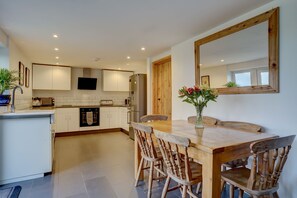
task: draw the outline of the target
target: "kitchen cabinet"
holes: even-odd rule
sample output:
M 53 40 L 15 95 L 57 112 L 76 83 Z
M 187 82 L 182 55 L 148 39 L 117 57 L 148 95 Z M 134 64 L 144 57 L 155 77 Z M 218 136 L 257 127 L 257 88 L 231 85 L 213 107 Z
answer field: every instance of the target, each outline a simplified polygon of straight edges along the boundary
M 29 110 L 27 111 L 22 111 L 11 114 L 4 114 L 0 115 L 0 124 L 1 128 L 0 133 L 1 140 L 0 171 L 0 185 L 10 183 L 36 178 L 45 176 L 44 174 L 52 171 L 52 152 L 51 127 L 54 111 L 35 111 Z
M 79 108 L 58 108 L 56 109 L 55 118 L 55 127 L 56 133 L 63 132 L 79 131 Z
M 103 91 L 129 91 L 129 76 L 133 75 L 133 72 L 116 71 L 108 70 L 103 70 Z
M 101 129 L 116 128 L 122 128 L 128 131 L 129 129 L 129 124 L 127 124 L 127 111 L 128 113 L 127 107 L 101 107 L 100 110 L 100 127 Z
M 43 65 L 33 65 L 33 89 L 36 90 L 71 90 L 71 67 L 48 66 Z
M 119 109 L 119 107 L 101 107 L 100 110 L 100 127 L 101 129 L 116 128 L 120 128 Z
M 128 116 L 128 111 L 127 107 L 119 107 L 120 123 L 120 127 L 127 131 L 129 131 Z

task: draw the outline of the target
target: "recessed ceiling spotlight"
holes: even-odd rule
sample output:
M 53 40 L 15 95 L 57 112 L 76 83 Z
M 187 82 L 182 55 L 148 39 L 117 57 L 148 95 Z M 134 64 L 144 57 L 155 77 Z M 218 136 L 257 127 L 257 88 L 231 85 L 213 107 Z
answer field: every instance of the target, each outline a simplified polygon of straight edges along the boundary
M 54 58 L 59 59 L 59 57 L 57 56 Z
M 222 62 L 224 62 L 224 59 L 219 60 Z
M 201 62 L 199 65 L 200 66 L 202 66 Z
M 59 65 L 59 62 L 57 62 L 56 65 Z
M 121 68 L 118 68 L 118 70 L 121 70 Z
M 55 38 L 58 38 L 58 35 L 57 34 L 53 34 L 54 39 Z
M 129 56 L 127 56 L 127 59 L 131 59 L 131 57 Z
M 141 50 L 144 51 L 146 50 L 145 47 L 142 47 Z
M 59 51 L 59 48 L 54 48 L 55 51 Z

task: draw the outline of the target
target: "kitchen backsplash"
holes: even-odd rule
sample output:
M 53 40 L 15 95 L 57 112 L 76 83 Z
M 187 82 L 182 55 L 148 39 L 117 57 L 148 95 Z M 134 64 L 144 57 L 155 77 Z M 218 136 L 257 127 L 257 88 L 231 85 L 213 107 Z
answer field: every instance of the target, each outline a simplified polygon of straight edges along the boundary
M 99 105 L 100 100 L 113 100 L 115 105 L 124 105 L 125 99 L 129 96 L 129 92 L 106 92 L 102 90 L 102 70 L 96 69 L 91 69 L 91 76 L 88 77 L 97 78 L 97 90 L 78 90 L 77 85 L 78 77 L 83 77 L 83 69 L 79 68 L 72 68 L 71 80 L 72 82 L 70 91 L 57 91 L 37 90 L 33 90 L 33 97 L 54 97 L 56 106 L 67 105 Z

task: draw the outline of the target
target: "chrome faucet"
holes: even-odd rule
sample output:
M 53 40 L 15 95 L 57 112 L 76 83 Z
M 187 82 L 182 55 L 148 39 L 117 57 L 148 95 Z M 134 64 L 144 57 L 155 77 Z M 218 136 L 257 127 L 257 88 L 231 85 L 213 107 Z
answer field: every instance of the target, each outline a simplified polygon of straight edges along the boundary
M 14 106 L 15 98 L 15 92 L 18 87 L 21 91 L 21 94 L 23 94 L 23 90 L 20 86 L 16 86 L 13 88 L 12 97 L 11 112 L 12 113 L 16 112 L 15 111 L 15 104 Z

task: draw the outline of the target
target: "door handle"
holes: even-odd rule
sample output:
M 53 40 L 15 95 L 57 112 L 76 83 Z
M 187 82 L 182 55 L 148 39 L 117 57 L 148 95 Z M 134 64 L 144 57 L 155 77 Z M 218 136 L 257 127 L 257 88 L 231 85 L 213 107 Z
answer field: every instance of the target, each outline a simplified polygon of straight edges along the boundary
M 132 111 L 127 111 L 127 124 L 131 124 L 130 118 L 131 112 Z

